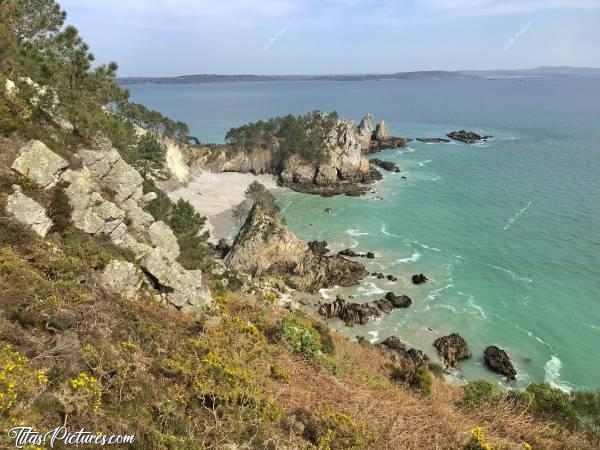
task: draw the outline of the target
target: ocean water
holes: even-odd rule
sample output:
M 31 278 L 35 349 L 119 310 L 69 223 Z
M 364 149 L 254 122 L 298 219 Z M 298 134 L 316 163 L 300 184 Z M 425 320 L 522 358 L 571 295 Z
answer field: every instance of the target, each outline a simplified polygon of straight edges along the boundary
M 415 303 L 407 310 L 398 310 L 365 326 L 346 327 L 336 322 L 334 326 L 349 336 L 362 335 L 376 342 L 394 334 L 436 358 L 432 342 L 439 336 L 456 331 L 466 338 L 474 357 L 462 363 L 458 379 L 486 378 L 505 385 L 501 378 L 486 369 L 481 356 L 486 345 L 495 344 L 507 350 L 520 373 L 514 387 L 545 380 L 564 388 L 600 388 L 600 79 L 565 79 L 411 80 L 372 82 L 248 83 L 193 85 L 128 85 L 133 99 L 190 124 L 193 133 L 203 141 L 222 142 L 227 129 L 250 121 L 290 113 L 298 114 L 316 109 L 339 112 L 341 116 L 358 120 L 368 111 L 378 120 L 384 119 L 393 134 L 403 136 L 442 136 L 454 129 L 470 129 L 495 136 L 492 141 L 476 145 L 411 143 L 408 149 L 384 151 L 376 157 L 397 162 L 403 174 L 385 173 L 374 195 L 358 198 L 341 197 L 324 198 L 291 192 L 277 194 L 289 227 L 303 240 L 327 240 L 334 251 L 349 247 L 377 252 L 377 259 L 365 261 L 369 270 L 398 276 L 396 284 L 367 277 L 359 287 L 323 291 L 323 296 L 352 295 L 356 301 L 376 300 L 386 291 L 409 295 Z M 410 275 L 424 273 L 431 279 L 426 285 L 412 286 Z M 323 210 L 328 207 L 335 210 L 330 215 Z

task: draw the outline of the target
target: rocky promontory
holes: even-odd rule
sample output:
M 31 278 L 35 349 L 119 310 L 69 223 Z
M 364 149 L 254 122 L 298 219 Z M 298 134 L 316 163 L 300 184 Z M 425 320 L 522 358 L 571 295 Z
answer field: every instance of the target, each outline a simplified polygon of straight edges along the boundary
M 377 317 L 390 313 L 393 309 L 407 308 L 412 304 L 412 300 L 407 296 L 404 295 L 398 296 L 389 291 L 384 298 L 370 303 L 350 303 L 338 295 L 335 301 L 321 305 L 318 312 L 327 318 L 340 318 L 348 326 L 352 326 L 355 324 L 365 325 L 369 319 Z
M 253 207 L 236 238 L 230 251 L 225 260 L 228 267 L 250 275 L 254 278 L 279 278 L 292 288 L 306 292 L 315 293 L 320 289 L 336 286 L 351 286 L 359 283 L 368 273 L 363 265 L 336 255 L 328 256 L 325 242 L 308 244 L 300 240 L 286 228 L 277 214 L 267 209 L 257 202 Z

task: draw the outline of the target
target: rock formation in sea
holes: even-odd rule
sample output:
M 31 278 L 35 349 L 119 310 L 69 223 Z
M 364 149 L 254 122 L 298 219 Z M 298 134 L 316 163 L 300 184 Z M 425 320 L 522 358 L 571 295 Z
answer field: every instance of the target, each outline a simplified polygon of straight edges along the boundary
M 470 358 L 472 355 L 465 340 L 457 333 L 453 333 L 448 336 L 441 337 L 435 340 L 433 345 L 437 350 L 440 357 L 446 369 L 446 370 L 455 369 L 457 368 L 460 361 Z
M 338 295 L 335 301 L 321 305 L 318 312 L 327 318 L 340 318 L 348 326 L 352 326 L 355 324 L 365 325 L 371 318 L 379 317 L 390 312 L 395 309 L 403 308 L 407 308 L 412 304 L 412 300 L 407 296 L 404 295 L 398 296 L 389 291 L 384 298 L 370 303 L 350 303 Z
M 411 279 L 413 284 L 417 285 L 425 283 L 429 280 L 428 279 L 424 274 L 415 274 L 417 275 L 413 275 Z
M 397 165 L 397 164 L 391 161 L 385 161 L 375 158 L 369 160 L 370 163 L 375 165 L 387 171 L 398 173 L 402 171 L 400 169 Z
M 471 144 L 491 139 L 494 136 L 480 135 L 474 132 L 465 131 L 464 129 L 459 131 L 454 131 L 447 134 L 449 138 Z
M 494 345 L 493 345 L 486 348 L 484 352 L 484 359 L 486 363 L 490 368 L 492 370 L 503 375 L 510 380 L 516 380 L 517 372 L 512 363 L 506 351 Z
M 328 256 L 327 242 L 314 242 L 309 244 L 299 239 L 287 229 L 277 214 L 270 214 L 258 202 L 253 207 L 235 240 L 225 262 L 229 268 L 248 274 L 255 278 L 279 278 L 292 288 L 305 292 L 316 293 L 319 289 L 337 286 L 349 286 L 358 284 L 361 279 L 368 275 L 364 265 L 337 255 Z

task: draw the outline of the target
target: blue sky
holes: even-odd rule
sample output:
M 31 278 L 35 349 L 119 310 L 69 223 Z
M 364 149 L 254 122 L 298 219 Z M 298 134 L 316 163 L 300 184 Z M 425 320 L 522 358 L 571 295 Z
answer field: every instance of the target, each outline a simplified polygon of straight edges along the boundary
M 76 25 L 89 43 L 99 62 L 115 60 L 120 64 L 120 76 L 169 76 L 200 73 L 238 74 L 243 73 L 266 74 L 386 73 L 415 70 L 437 70 L 524 68 L 546 65 L 600 66 L 600 0 L 229 0 L 59 0 L 68 15 L 68 22 Z

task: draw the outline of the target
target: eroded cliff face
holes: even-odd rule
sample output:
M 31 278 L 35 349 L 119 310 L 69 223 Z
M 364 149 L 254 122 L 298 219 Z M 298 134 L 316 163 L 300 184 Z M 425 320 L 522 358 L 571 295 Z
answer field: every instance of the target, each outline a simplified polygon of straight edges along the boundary
M 279 143 L 276 139 L 267 146 L 231 153 L 227 145 L 197 146 L 191 152 L 191 159 L 198 167 L 218 172 L 228 171 L 239 172 L 250 172 L 256 174 L 273 174 L 279 177 L 280 182 L 284 185 L 298 191 L 328 196 L 337 194 L 360 195 L 366 192 L 370 183 L 381 178 L 379 172 L 371 168 L 364 154 L 370 149 L 373 130 L 372 117 L 369 113 L 357 128 L 353 121 L 338 119 L 325 136 L 323 144 L 324 149 L 323 156 L 319 158 L 309 159 L 298 154 L 282 155 L 279 151 Z
M 143 285 L 152 293 L 166 303 L 188 312 L 200 312 L 202 307 L 211 301 L 210 291 L 203 282 L 201 271 L 185 270 L 176 260 L 180 251 L 177 240 L 171 229 L 163 221 L 157 221 L 143 209 L 151 194 L 145 196 L 142 188 L 143 178 L 136 170 L 124 161 L 108 140 L 99 139 L 94 147 L 80 150 L 73 158 L 81 163 L 75 168 L 40 141 L 31 141 L 21 149 L 11 167 L 13 171 L 40 189 L 59 187 L 64 191 L 71 210 L 71 221 L 74 227 L 90 235 L 108 237 L 116 246 L 133 254 L 136 261 L 112 262 L 98 278 L 105 289 L 114 293 L 131 296 Z M 30 227 L 43 238 L 54 225 L 43 207 L 27 196 L 20 187 L 15 185 L 13 194 L 7 198 L 7 209 L 14 219 Z
M 257 279 L 274 278 L 281 279 L 292 288 L 306 292 L 315 293 L 320 289 L 336 286 L 350 286 L 356 284 L 369 273 L 361 263 L 348 260 L 340 256 L 327 256 L 326 243 L 307 243 L 300 240 L 286 228 L 279 218 L 266 211 L 257 203 L 251 211 L 246 221 L 235 240 L 231 250 L 226 259 L 226 264 L 232 269 L 248 274 Z

